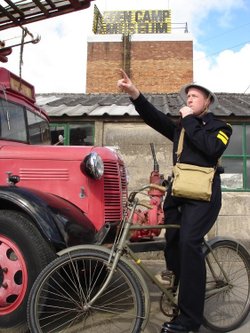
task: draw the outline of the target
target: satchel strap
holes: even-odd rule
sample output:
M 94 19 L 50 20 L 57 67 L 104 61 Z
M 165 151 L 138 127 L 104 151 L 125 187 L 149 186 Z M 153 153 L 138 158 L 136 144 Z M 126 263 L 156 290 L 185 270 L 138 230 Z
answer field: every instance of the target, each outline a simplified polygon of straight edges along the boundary
M 184 140 L 185 129 L 183 128 L 182 127 L 178 143 L 178 146 L 176 154 L 177 154 L 177 161 L 179 161 L 181 153 L 182 153 Z
M 179 140 L 178 142 L 177 153 L 176 151 L 177 157 L 177 162 L 179 161 L 181 153 L 182 153 L 184 140 L 185 129 L 183 128 L 182 127 L 180 134 Z M 217 168 L 220 166 L 221 166 L 221 158 L 219 158 L 217 162 L 217 163 L 214 168 L 216 169 Z

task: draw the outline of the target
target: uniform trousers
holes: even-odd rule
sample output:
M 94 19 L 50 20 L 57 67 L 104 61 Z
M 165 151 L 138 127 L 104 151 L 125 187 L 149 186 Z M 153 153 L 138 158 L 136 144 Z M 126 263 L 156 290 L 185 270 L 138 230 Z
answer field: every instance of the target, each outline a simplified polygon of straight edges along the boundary
M 206 274 L 206 269 L 204 257 L 202 250 L 203 239 L 215 222 L 219 213 L 221 206 L 221 197 L 220 178 L 217 174 L 214 179 L 211 201 L 209 202 L 179 198 L 171 196 L 171 185 L 165 200 L 164 204 L 165 224 L 176 224 L 180 225 L 180 229 L 166 229 L 166 242 L 165 255 L 167 268 L 175 273 L 175 284 L 179 283 L 178 305 L 180 312 L 178 319 L 180 323 L 188 328 L 199 328 L 203 321 L 203 315 L 205 294 Z

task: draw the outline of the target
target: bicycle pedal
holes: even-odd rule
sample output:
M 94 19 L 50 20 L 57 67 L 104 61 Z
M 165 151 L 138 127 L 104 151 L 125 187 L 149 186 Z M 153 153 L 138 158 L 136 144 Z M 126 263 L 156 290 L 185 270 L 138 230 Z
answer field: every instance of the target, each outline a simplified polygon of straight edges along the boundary
M 159 273 L 160 274 L 156 274 L 155 277 L 161 284 L 171 287 L 171 281 L 169 280 L 163 279 L 161 274 Z
M 161 284 L 165 285 L 171 287 L 169 288 L 173 287 L 174 283 L 175 277 L 172 271 L 163 271 L 163 272 L 156 274 L 155 277 Z

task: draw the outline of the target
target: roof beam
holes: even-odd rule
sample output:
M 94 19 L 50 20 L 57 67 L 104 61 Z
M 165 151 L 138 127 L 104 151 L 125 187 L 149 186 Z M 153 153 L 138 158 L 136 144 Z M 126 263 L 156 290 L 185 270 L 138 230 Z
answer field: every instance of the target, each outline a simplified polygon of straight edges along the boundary
M 79 9 L 81 5 L 79 1 L 77 0 L 69 0 L 73 7 L 77 9 Z
M 47 18 L 49 15 L 49 13 L 44 6 L 39 0 L 32 0 L 37 6 L 41 11 L 41 13 L 42 11 Z
M 8 6 L 4 7 L 0 4 L 0 30 L 2 30 L 17 26 L 21 26 L 30 23 L 54 17 L 61 15 L 88 8 L 90 6 L 90 2 L 95 0 L 30 0 L 30 2 L 14 2 L 14 0 L 5 0 Z
M 22 12 L 18 7 L 19 6 L 14 5 L 16 4 L 14 3 L 13 2 L 9 0 L 5 0 L 6 3 L 16 12 L 21 16 L 24 16 L 23 10 Z

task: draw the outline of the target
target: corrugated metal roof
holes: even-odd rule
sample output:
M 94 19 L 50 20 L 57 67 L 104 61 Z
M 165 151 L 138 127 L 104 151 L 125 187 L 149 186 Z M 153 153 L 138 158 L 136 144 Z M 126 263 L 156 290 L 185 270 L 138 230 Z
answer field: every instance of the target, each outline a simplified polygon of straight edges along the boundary
M 127 94 L 37 94 L 37 104 L 45 109 L 49 116 L 54 117 L 68 116 L 72 117 L 77 116 L 99 116 L 138 116 Z M 216 115 L 225 117 L 229 116 L 250 117 L 250 94 L 222 93 L 216 93 L 220 104 L 214 111 Z M 157 108 L 164 113 L 173 116 L 179 116 L 179 110 L 183 102 L 178 93 L 172 93 L 170 94 L 145 94 L 149 101 Z

